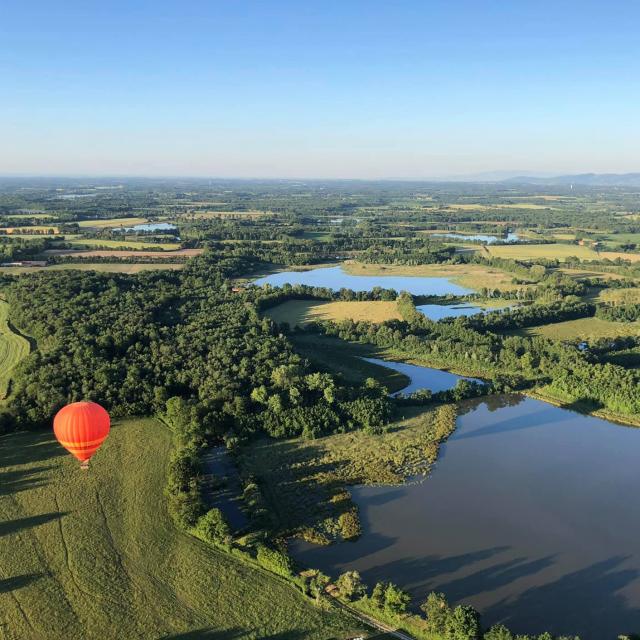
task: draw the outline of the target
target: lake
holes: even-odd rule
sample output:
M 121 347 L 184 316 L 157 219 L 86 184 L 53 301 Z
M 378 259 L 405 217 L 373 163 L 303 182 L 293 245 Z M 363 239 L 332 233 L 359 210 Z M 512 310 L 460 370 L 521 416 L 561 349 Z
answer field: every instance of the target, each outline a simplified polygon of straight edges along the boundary
M 480 313 L 487 313 L 498 310 L 506 310 L 510 307 L 480 307 L 468 304 L 447 305 L 437 304 L 425 304 L 416 306 L 417 310 L 422 313 L 430 319 L 436 321 L 446 318 L 466 316 L 471 316 Z
M 288 271 L 271 274 L 253 281 L 254 285 L 262 285 L 269 284 L 275 287 L 280 287 L 286 284 L 300 284 L 315 287 L 325 287 L 336 291 L 345 288 L 358 292 L 371 291 L 375 286 L 399 291 L 406 291 L 414 295 L 431 295 L 435 296 L 450 295 L 467 295 L 475 291 L 456 284 L 447 278 L 437 277 L 380 276 L 369 276 L 353 275 L 344 271 L 341 266 L 319 268 L 305 271 Z
M 409 377 L 411 381 L 409 385 L 395 393 L 410 394 L 421 389 L 429 389 L 434 393 L 454 388 L 459 379 L 481 381 L 476 379 L 463 377 L 449 372 L 431 368 L 399 362 L 395 362 L 374 358 L 366 357 L 362 359 L 371 363 L 390 368 L 403 374 Z
M 380 580 L 390 580 L 409 590 L 419 604 L 431 590 L 443 591 L 452 603 L 469 602 L 481 612 L 485 626 L 501 621 L 517 633 L 539 633 L 547 629 L 556 634 L 579 634 L 583 640 L 599 640 L 640 629 L 640 510 L 636 498 L 639 477 L 640 431 L 519 396 L 501 396 L 468 402 L 429 479 L 400 486 L 352 487 L 351 492 L 362 519 L 363 535 L 358 541 L 319 548 L 296 540 L 292 545 L 293 555 L 306 566 L 317 567 L 334 576 L 348 569 L 358 569 L 369 586 Z
M 509 233 L 504 236 L 500 236 L 480 234 L 470 234 L 470 235 L 451 232 L 449 233 L 437 233 L 431 234 L 435 237 L 443 237 L 456 239 L 462 241 L 467 241 L 480 242 L 488 244 L 499 242 L 512 243 L 517 242 L 521 239 L 516 233 Z
M 163 222 L 159 223 L 144 223 L 135 225 L 128 227 L 123 227 L 118 229 L 114 229 L 114 231 L 134 231 L 132 232 L 141 231 L 147 231 L 151 232 L 158 231 L 174 231 L 178 228 L 174 224 Z

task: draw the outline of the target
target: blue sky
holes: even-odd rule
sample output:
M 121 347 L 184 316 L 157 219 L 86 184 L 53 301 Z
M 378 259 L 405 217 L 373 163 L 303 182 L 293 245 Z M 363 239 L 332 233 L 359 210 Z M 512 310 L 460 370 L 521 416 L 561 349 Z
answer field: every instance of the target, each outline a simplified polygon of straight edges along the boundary
M 0 4 L 0 174 L 88 175 L 176 175 L 270 177 L 433 177 L 497 170 L 522 170 L 551 173 L 640 171 L 640 2 L 530 1 L 472 1 L 249 1 L 119 2 L 30 2 L 6 0 Z

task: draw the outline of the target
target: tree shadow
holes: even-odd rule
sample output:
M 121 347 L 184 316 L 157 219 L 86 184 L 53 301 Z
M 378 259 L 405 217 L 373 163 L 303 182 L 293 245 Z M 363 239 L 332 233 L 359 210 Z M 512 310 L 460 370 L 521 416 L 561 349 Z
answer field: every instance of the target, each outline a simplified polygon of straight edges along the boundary
M 447 583 L 439 584 L 435 587 L 435 590 L 444 592 L 451 601 L 458 602 L 467 600 L 472 596 L 492 591 L 509 584 L 523 577 L 533 575 L 551 566 L 554 562 L 554 556 L 552 555 L 533 560 L 520 557 L 498 563 Z
M 46 472 L 53 468 L 50 466 L 39 466 L 35 467 L 28 467 L 24 469 L 17 469 L 9 471 L 0 472 L 0 496 L 14 494 L 22 491 L 47 485 L 49 483 L 45 480 L 46 476 Z
M 486 426 L 460 434 L 454 434 L 454 439 L 458 441 L 468 439 L 490 435 L 540 427 L 541 425 L 560 422 L 564 420 L 572 419 L 573 416 L 569 413 L 564 414 L 555 407 L 548 407 L 534 413 L 507 418 L 499 422 L 495 422 Z
M 58 519 L 66 515 L 69 512 L 52 512 L 44 514 L 7 521 L 0 522 L 0 537 L 17 532 L 24 529 L 41 525 Z
M 0 580 L 0 594 L 10 592 L 24 587 L 38 580 L 46 574 L 41 573 L 33 574 L 27 574 L 16 576 L 6 579 Z
M 626 597 L 618 592 L 638 579 L 640 572 L 635 568 L 624 566 L 630 556 L 614 556 L 567 574 L 552 582 L 528 589 L 516 598 L 506 598 L 483 612 L 486 621 L 492 623 L 500 621 L 516 632 L 529 632 L 547 629 L 554 634 L 579 634 L 582 640 L 595 640 L 626 632 L 637 632 L 640 627 L 640 608 L 632 605 Z

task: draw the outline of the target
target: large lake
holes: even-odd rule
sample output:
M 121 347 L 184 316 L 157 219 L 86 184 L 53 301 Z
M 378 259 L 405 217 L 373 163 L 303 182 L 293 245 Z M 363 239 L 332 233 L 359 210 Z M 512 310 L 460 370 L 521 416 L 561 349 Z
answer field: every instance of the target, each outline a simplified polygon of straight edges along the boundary
M 406 291 L 414 295 L 432 295 L 436 296 L 449 295 L 467 295 L 475 291 L 456 284 L 449 279 L 440 277 L 371 276 L 352 275 L 344 271 L 341 266 L 319 268 L 305 271 L 288 271 L 276 273 L 255 280 L 252 284 L 259 285 L 269 284 L 275 287 L 279 287 L 288 284 L 301 284 L 316 287 L 325 287 L 337 291 L 344 287 L 357 292 L 366 291 L 371 291 L 375 286 L 399 291 Z
M 359 569 L 368 584 L 388 579 L 410 590 L 418 603 L 432 590 L 443 591 L 453 603 L 468 602 L 480 610 L 486 625 L 501 621 L 520 633 L 538 633 L 546 629 L 556 634 L 580 634 L 583 640 L 597 640 L 640 629 L 640 506 L 636 498 L 640 477 L 640 431 L 579 414 L 520 396 L 504 396 L 469 402 L 430 477 L 423 482 L 390 487 L 354 487 L 351 491 L 360 511 L 364 534 L 358 541 L 319 548 L 298 541 L 291 545 L 295 557 L 307 566 L 318 567 L 334 576 L 348 569 Z

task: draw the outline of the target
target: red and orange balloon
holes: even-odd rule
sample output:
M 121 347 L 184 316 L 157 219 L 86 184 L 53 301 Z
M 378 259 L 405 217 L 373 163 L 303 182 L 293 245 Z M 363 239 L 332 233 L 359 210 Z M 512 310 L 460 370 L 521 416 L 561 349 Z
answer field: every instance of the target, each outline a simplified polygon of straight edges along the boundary
M 55 416 L 53 426 L 55 436 L 61 445 L 80 461 L 82 468 L 87 468 L 89 460 L 103 443 L 110 431 L 110 417 L 106 410 L 95 402 L 76 402 L 65 406 Z

